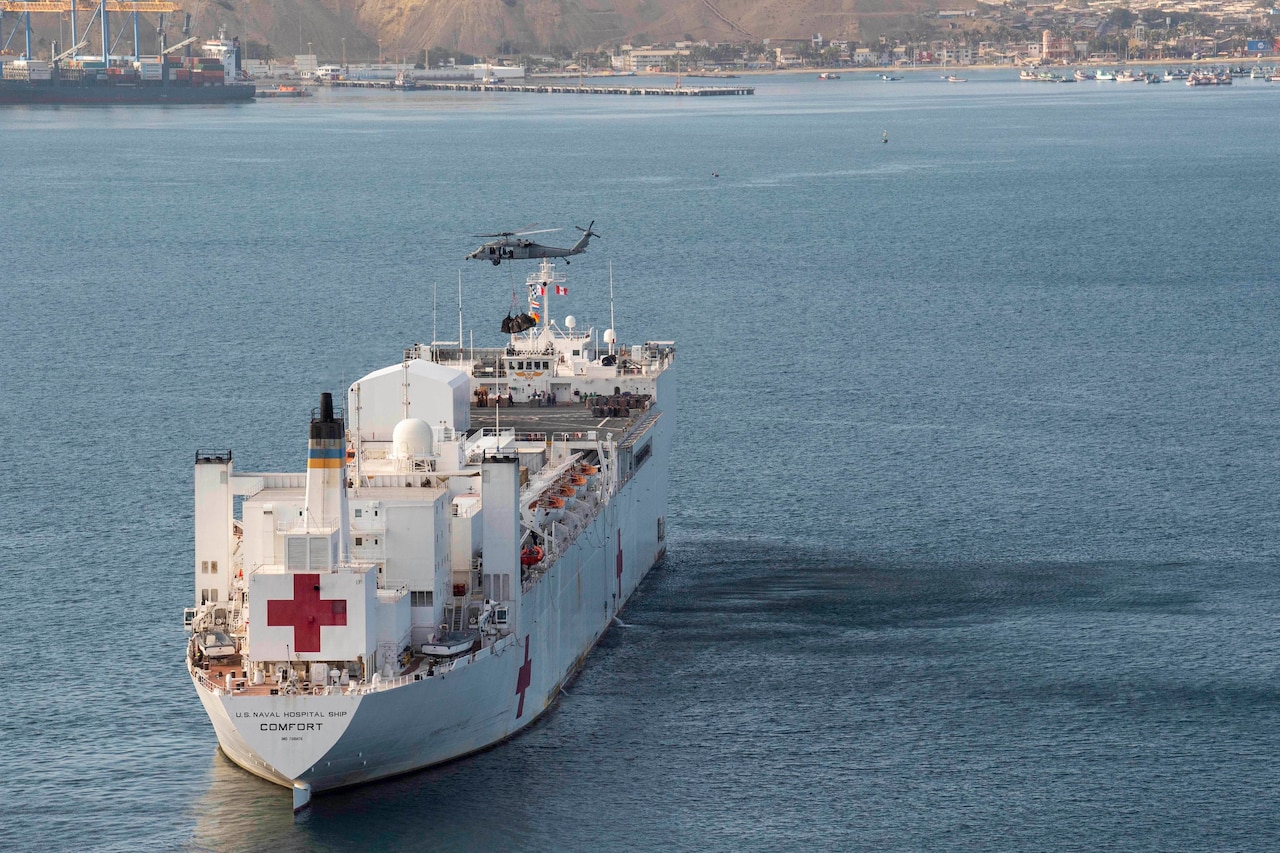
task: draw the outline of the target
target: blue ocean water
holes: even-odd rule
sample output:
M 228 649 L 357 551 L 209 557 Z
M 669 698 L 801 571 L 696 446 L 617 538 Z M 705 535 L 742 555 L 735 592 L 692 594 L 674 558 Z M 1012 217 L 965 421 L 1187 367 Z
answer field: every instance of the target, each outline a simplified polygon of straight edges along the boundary
M 0 484 L 0 647 L 7 684 L 0 705 L 0 849 L 775 850 L 792 844 L 832 850 L 1268 850 L 1280 839 L 1277 655 L 1280 326 L 1276 245 L 1280 87 L 1246 79 L 1227 89 L 1024 84 L 992 71 L 955 86 L 924 72 L 890 84 L 855 73 L 833 83 L 797 76 L 755 78 L 753 98 L 634 98 L 323 92 L 311 100 L 213 108 L 6 109 L 0 112 L 1 430 L 7 447 Z M 447 767 L 319 799 L 296 825 L 284 790 L 250 777 L 224 760 L 182 668 L 181 608 L 191 603 L 191 469 L 196 447 L 233 447 L 239 469 L 297 469 L 315 396 L 398 358 L 402 345 L 456 334 L 459 275 L 466 337 L 490 344 L 527 268 L 463 263 L 481 231 L 588 224 L 605 236 L 566 270 L 579 323 L 607 326 L 610 265 L 620 340 L 676 339 L 681 380 L 680 430 L 673 465 L 671 549 L 551 714 L 511 743 Z

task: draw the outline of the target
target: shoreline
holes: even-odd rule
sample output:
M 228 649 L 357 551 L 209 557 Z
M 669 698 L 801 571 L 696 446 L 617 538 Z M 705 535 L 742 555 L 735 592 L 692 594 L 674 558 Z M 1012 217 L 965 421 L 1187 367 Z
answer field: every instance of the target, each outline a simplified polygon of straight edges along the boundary
M 852 74 L 861 72 L 880 73 L 918 73 L 922 72 L 960 74 L 972 71 L 1019 71 L 1033 67 L 1045 70 L 1071 70 L 1077 68 L 1169 67 L 1235 66 L 1280 65 L 1280 56 L 1261 58 L 1236 57 L 1192 60 L 1185 59 L 1133 60 L 1110 62 L 1086 61 L 1072 63 L 1034 66 L 1030 65 L 1000 64 L 885 66 L 881 65 L 851 66 L 817 66 L 801 68 L 758 69 L 720 73 L 702 72 L 653 72 L 641 71 L 625 75 L 616 74 L 588 75 L 588 79 L 621 78 L 673 77 L 677 76 L 704 79 L 729 79 L 750 75 L 797 75 L 827 73 Z M 531 76 L 577 76 L 579 75 L 528 75 Z

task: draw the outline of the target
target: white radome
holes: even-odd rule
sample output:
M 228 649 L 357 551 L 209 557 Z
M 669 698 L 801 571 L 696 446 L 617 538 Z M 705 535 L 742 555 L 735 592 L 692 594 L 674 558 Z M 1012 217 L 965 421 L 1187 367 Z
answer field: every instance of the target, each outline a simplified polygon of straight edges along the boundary
M 398 423 L 393 430 L 392 443 L 392 452 L 393 458 L 405 460 L 420 460 L 432 456 L 433 442 L 432 430 L 429 424 L 419 418 L 406 418 Z

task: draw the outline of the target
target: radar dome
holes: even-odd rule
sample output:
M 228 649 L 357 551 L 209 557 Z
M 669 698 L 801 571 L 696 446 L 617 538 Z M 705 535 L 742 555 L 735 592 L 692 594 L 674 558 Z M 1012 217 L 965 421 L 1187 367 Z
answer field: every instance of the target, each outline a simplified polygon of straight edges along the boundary
M 613 329 L 606 329 L 603 336 L 603 339 L 606 344 L 611 344 L 615 342 L 616 338 L 615 333 Z
M 394 428 L 392 438 L 392 459 L 424 459 L 430 457 L 433 451 L 433 433 L 429 424 L 418 418 L 407 418 L 399 422 Z
M 568 315 L 565 319 L 565 327 L 570 330 L 574 329 L 577 326 L 576 319 L 573 315 Z

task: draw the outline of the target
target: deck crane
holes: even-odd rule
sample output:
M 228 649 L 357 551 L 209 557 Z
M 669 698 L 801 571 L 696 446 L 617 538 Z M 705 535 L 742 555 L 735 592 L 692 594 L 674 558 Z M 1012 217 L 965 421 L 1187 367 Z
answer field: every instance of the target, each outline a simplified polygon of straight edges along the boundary
M 60 61 L 76 55 L 79 50 L 88 46 L 89 42 L 84 39 L 70 48 L 63 51 L 52 57 L 52 62 L 60 62 Z

